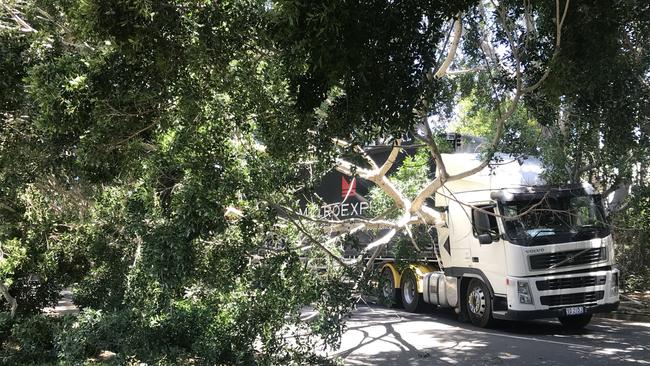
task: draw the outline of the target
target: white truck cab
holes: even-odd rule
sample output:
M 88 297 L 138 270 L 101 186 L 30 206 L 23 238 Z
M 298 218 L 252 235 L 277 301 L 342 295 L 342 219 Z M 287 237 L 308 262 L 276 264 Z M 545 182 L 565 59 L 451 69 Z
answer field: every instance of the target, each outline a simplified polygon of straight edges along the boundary
M 527 319 L 557 317 L 567 323 L 579 319 L 586 320 L 591 313 L 613 311 L 618 305 L 618 271 L 615 267 L 613 245 L 610 231 L 605 222 L 600 196 L 589 186 L 538 186 L 493 190 L 459 192 L 453 195 L 458 199 L 448 201 L 447 227 L 438 229 L 441 266 L 445 275 L 459 279 L 459 298 L 466 301 L 460 304 L 462 310 L 480 325 L 489 321 L 489 317 L 505 319 Z M 470 287 L 468 278 L 476 279 L 482 286 Z
M 446 225 L 437 228 L 438 268 L 411 266 L 409 277 L 393 278 L 393 284 L 400 282 L 401 300 L 407 310 L 414 310 L 413 302 L 421 301 L 435 305 L 451 307 L 478 326 L 488 326 L 494 318 L 517 320 L 557 317 L 567 327 L 583 327 L 589 322 L 593 313 L 615 311 L 619 304 L 618 281 L 619 273 L 616 269 L 612 237 L 606 221 L 600 195 L 588 184 L 557 186 L 544 185 L 540 178 L 541 164 L 533 160 L 485 170 L 478 174 L 459 181 L 449 182 L 437 192 L 435 200 L 437 208 L 445 216 Z M 454 154 L 443 157 L 448 170 L 466 170 L 477 159 L 475 154 Z

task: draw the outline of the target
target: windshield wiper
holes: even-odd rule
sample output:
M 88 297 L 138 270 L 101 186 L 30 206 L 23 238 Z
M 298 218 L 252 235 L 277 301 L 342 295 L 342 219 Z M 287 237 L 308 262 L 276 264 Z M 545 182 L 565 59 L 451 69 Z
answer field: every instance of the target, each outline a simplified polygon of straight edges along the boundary
M 539 229 L 534 235 L 530 236 L 529 241 L 532 242 L 532 240 L 536 238 L 537 236 L 543 232 L 555 232 L 555 230 L 554 229 L 546 228 L 542 228 L 544 229 Z
M 575 240 L 582 234 L 589 233 L 593 234 L 597 234 L 601 230 L 604 228 L 598 226 L 592 225 L 585 225 L 578 228 L 576 234 L 574 234 L 572 239 Z
M 592 224 L 588 224 L 586 225 L 582 225 L 578 227 L 578 231 L 589 230 L 595 230 L 603 228 L 603 226 L 596 225 Z

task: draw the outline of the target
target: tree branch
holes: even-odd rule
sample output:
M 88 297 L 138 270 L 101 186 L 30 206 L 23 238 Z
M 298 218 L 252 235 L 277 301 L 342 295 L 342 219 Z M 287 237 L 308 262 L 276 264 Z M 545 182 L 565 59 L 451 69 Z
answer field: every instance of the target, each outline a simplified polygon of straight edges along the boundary
M 397 230 L 395 229 L 391 229 L 390 231 L 380 238 L 368 244 L 363 250 L 363 252 L 366 252 L 374 248 L 376 248 L 388 244 L 393 237 L 394 237 L 397 232 Z
M 466 69 L 452 70 L 448 70 L 446 73 L 447 76 L 451 76 L 477 72 L 484 71 L 485 69 L 484 67 L 478 66 L 479 67 L 475 67 Z
M 325 245 L 316 239 L 304 228 L 300 222 L 295 220 L 291 217 L 287 215 L 287 219 L 310 241 L 319 247 L 333 259 L 344 267 L 348 267 L 348 264 L 340 257 L 333 252 Z
M 372 175 L 372 171 L 359 167 L 351 163 L 337 157 L 336 162 L 335 169 L 340 172 L 349 176 L 354 176 L 355 173 L 364 178 L 368 177 L 368 176 Z
M 384 220 L 376 218 L 369 220 L 361 218 L 352 218 L 341 220 L 332 220 L 312 217 L 301 214 L 289 208 L 275 204 L 271 204 L 286 214 L 290 215 L 298 219 L 305 219 L 318 224 L 331 225 L 324 228 L 330 232 L 335 232 L 348 231 L 356 228 L 361 225 L 370 230 L 380 229 L 397 228 L 401 227 L 396 222 L 388 220 Z M 409 220 L 409 222 L 417 220 L 414 217 L 413 220 Z
M 13 213 L 16 213 L 16 210 L 9 206 L 4 203 L 0 202 L 0 208 L 4 209 Z
M 330 232 L 346 231 L 350 233 L 366 229 L 390 229 L 379 238 L 366 245 L 360 253 L 374 252 L 365 266 L 369 268 L 382 247 L 390 242 L 400 229 L 404 229 L 406 233 L 417 248 L 409 226 L 415 224 L 420 220 L 425 224 L 432 224 L 438 226 L 445 224 L 444 215 L 427 206 L 425 201 L 450 181 L 459 180 L 480 172 L 489 165 L 505 131 L 505 124 L 516 111 L 523 96 L 539 87 L 549 75 L 551 66 L 559 53 L 559 47 L 561 43 L 561 31 L 568 11 L 569 3 L 565 3 L 564 12 L 560 13 L 559 0 L 556 0 L 557 25 L 556 36 L 556 49 L 545 72 L 538 81 L 528 87 L 524 85 L 520 51 L 515 42 L 516 32 L 509 22 L 505 8 L 502 4 L 493 3 L 499 14 L 499 19 L 509 44 L 514 62 L 514 76 L 516 80 L 515 90 L 505 99 L 509 101 L 506 106 L 496 95 L 498 116 L 494 122 L 494 134 L 486 149 L 487 153 L 477 166 L 452 175 L 448 171 L 428 120 L 428 113 L 424 112 L 420 115 L 423 122 L 424 139 L 421 134 L 415 134 L 427 145 L 436 164 L 436 177 L 420 190 L 412 201 L 402 194 L 386 175 L 393 165 L 398 155 L 401 141 L 396 140 L 387 160 L 379 168 L 364 150 L 358 147 L 353 147 L 370 165 L 370 169 L 360 168 L 353 164 L 342 159 L 336 159 L 336 170 L 351 176 L 356 175 L 373 183 L 391 198 L 403 213 L 399 220 L 378 220 L 352 219 L 340 221 L 315 219 L 320 223 L 329 225 Z M 459 14 L 453 24 L 454 36 L 449 52 L 434 76 L 438 78 L 454 72 L 448 70 L 455 56 L 462 34 L 461 18 Z M 351 148 L 349 143 L 337 139 L 336 144 L 345 148 Z M 528 208 L 526 213 L 534 209 L 544 201 L 543 197 L 539 202 Z M 328 242 L 336 242 L 341 236 L 329 239 Z M 490 71 L 490 63 L 486 60 L 487 67 Z M 431 79 L 431 74 L 427 73 L 427 78 Z M 427 102 L 422 102 L 427 108 Z
M 22 28 L 19 29 L 23 32 L 33 33 L 37 33 L 37 30 L 35 29 L 25 21 L 21 18 L 19 16 L 19 11 L 15 9 L 10 8 L 8 5 L 3 3 L 4 4 L 2 4 L 4 8 L 11 16 L 14 21 Z
M 354 150 L 362 156 L 370 166 L 372 170 L 379 169 L 375 161 L 366 153 L 364 149 L 357 145 L 355 145 Z M 338 146 L 345 149 L 349 149 L 352 145 L 346 141 L 340 139 L 334 138 L 332 138 L 332 141 Z
M 551 70 L 551 66 L 555 60 L 558 56 L 560 51 L 561 41 L 561 32 L 568 10 L 570 0 L 566 1 L 563 13 L 560 17 L 560 8 L 559 1 L 561 0 L 556 0 L 556 48 L 546 69 L 544 73 L 536 83 L 531 86 L 524 88 L 524 93 L 529 93 L 533 91 L 538 88 L 546 79 L 549 75 Z
M 403 208 L 410 207 L 411 203 L 394 185 L 384 174 L 378 174 L 384 171 L 388 171 L 394 162 L 394 159 L 389 158 L 382 166 L 379 171 L 372 171 L 358 167 L 342 159 L 336 159 L 336 164 L 335 169 L 340 172 L 347 175 L 352 176 L 356 173 L 362 178 L 371 181 L 386 193 L 396 203 L 398 207 Z M 397 147 L 394 147 L 390 155 L 399 150 Z
M 413 201 L 412 211 L 418 211 L 426 199 L 448 181 L 452 181 L 462 179 L 477 173 L 488 166 L 501 139 L 505 129 L 505 123 L 514 113 L 522 96 L 527 93 L 533 91 L 540 86 L 543 81 L 547 78 L 550 71 L 550 64 L 544 75 L 534 85 L 527 87 L 523 87 L 521 71 L 521 62 L 519 53 L 509 29 L 505 10 L 498 5 L 493 3 L 498 10 L 500 15 L 500 19 L 510 46 L 515 63 L 515 74 L 517 80 L 515 94 L 509 107 L 504 114 L 499 117 L 495 123 L 496 130 L 492 140 L 488 149 L 488 155 L 484 158 L 480 164 L 473 168 L 457 174 L 449 176 L 438 148 L 433 138 L 431 129 L 426 118 L 424 122 L 426 138 L 424 140 L 428 145 L 435 160 L 438 172 L 438 176 L 423 189 L 421 190 Z M 568 10 L 568 0 L 565 6 L 564 13 L 560 17 L 559 8 L 559 0 L 556 0 L 556 16 L 558 20 L 557 25 L 556 38 L 556 49 L 551 60 L 551 65 L 559 52 L 561 29 Z
M 453 61 L 462 35 L 462 31 L 461 14 L 458 14 L 454 23 L 454 38 L 450 47 L 449 53 L 443 62 L 440 67 L 434 75 L 435 78 L 442 78 L 447 72 L 447 70 Z
M 18 306 L 16 299 L 10 294 L 8 289 L 6 285 L 5 285 L 3 281 L 0 281 L 0 291 L 3 295 L 10 306 L 10 313 L 12 318 L 14 317 Z
M 489 153 L 477 167 L 455 175 L 449 176 L 448 181 L 457 180 L 470 176 L 479 172 L 488 166 L 502 137 L 506 120 L 512 116 L 516 110 L 520 99 L 523 93 L 519 91 L 517 91 L 509 108 L 496 122 L 496 132 L 488 150 Z
M 385 176 L 395 162 L 399 152 L 400 151 L 401 139 L 396 139 L 394 143 L 393 142 L 393 147 L 387 159 L 378 170 L 376 174 L 379 176 Z

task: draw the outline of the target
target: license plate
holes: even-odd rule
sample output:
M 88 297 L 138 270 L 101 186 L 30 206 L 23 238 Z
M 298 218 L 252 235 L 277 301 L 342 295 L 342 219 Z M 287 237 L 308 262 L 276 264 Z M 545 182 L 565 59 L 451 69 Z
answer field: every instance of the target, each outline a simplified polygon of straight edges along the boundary
M 566 308 L 565 311 L 567 316 L 576 315 L 580 315 L 584 314 L 585 310 L 585 308 L 583 307 L 568 307 L 570 308 Z

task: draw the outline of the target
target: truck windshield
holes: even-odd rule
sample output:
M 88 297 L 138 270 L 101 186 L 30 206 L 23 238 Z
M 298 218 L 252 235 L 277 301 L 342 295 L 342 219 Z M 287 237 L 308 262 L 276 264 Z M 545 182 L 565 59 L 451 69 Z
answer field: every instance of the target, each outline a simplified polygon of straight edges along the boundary
M 572 196 L 568 197 L 544 198 L 540 200 L 512 201 L 501 204 L 505 229 L 508 240 L 516 244 L 529 246 L 587 240 L 608 235 L 609 231 L 605 221 L 599 196 Z

